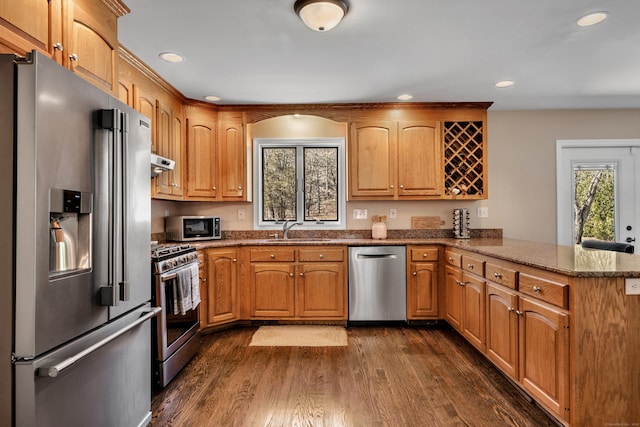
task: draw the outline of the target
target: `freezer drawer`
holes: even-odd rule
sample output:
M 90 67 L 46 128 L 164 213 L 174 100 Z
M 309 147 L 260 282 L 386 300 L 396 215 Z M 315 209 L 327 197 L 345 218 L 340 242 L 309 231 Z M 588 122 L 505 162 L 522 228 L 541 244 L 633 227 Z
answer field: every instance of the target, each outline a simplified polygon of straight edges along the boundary
M 368 247 L 349 247 L 349 321 L 406 321 L 406 250 L 404 246 L 372 246 Z
M 151 380 L 150 361 L 151 357 L 150 318 L 146 319 L 153 311 L 149 305 L 135 310 L 114 322 L 47 355 L 30 361 L 17 362 L 15 366 L 16 408 L 15 425 L 20 426 L 94 426 L 117 427 L 145 426 L 150 422 Z M 93 345 L 98 347 L 95 351 L 87 352 Z M 107 339 L 122 333 L 113 340 Z M 74 357 L 86 353 L 85 357 Z M 123 333 L 123 328 L 131 328 Z

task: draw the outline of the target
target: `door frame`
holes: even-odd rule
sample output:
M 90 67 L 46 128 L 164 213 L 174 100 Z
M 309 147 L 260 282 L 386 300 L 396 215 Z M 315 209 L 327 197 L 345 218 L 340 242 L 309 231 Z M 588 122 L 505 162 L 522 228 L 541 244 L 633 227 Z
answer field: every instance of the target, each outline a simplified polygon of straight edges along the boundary
M 556 206 L 557 212 L 556 223 L 557 243 L 560 245 L 567 245 L 566 238 L 566 227 L 568 223 L 563 225 L 563 218 L 567 218 L 567 208 L 571 213 L 573 210 L 573 206 L 567 206 L 567 201 L 564 195 L 572 193 L 572 182 L 560 179 L 563 168 L 563 150 L 567 149 L 586 148 L 591 148 L 595 149 L 600 148 L 630 148 L 632 152 L 640 148 L 640 139 L 582 139 L 578 140 L 556 140 Z M 640 184 L 636 184 L 633 204 L 636 214 L 640 213 Z M 640 172 L 640 152 L 638 152 L 634 162 L 635 166 L 635 174 L 633 182 L 637 183 Z M 640 228 L 640 221 L 636 220 L 635 229 Z M 618 217 L 619 213 L 616 208 L 616 224 L 618 224 Z M 573 225 L 573 221 L 571 221 L 571 228 Z M 572 247 L 573 242 L 569 243 Z

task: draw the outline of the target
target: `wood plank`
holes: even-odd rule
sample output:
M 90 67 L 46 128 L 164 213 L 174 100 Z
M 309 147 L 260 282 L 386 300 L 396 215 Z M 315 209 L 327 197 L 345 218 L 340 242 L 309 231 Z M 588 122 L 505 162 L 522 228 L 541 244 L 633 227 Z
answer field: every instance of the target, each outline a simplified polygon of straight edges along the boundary
M 411 229 L 439 229 L 445 222 L 438 216 L 412 216 L 411 219 Z

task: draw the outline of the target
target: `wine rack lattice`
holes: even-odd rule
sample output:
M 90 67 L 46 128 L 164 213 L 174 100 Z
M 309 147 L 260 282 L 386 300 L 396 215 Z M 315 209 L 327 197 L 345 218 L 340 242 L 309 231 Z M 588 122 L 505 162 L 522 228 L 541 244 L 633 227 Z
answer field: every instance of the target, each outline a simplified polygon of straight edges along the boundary
M 444 156 L 445 178 L 445 194 L 452 196 L 468 196 L 468 198 L 481 198 L 484 194 L 485 177 L 484 164 L 483 121 L 462 121 L 460 122 L 444 122 Z

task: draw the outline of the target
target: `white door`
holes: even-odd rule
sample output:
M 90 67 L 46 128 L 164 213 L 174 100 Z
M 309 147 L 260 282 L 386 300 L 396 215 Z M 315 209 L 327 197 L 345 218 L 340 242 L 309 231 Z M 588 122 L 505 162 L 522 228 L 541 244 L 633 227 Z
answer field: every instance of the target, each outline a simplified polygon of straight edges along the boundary
M 576 211 L 584 205 L 585 193 L 589 193 L 588 188 L 597 173 L 600 179 L 597 191 L 605 195 L 595 196 L 611 202 L 609 208 L 603 207 L 600 202 L 594 204 L 592 215 L 597 215 L 602 228 L 610 227 L 609 232 L 583 234 L 583 238 L 598 238 L 604 240 L 633 243 L 636 237 L 636 231 L 640 225 L 638 217 L 640 210 L 640 186 L 637 182 L 640 175 L 640 140 L 582 140 L 568 141 L 557 141 L 556 157 L 557 163 L 557 242 L 562 245 L 572 245 L 577 243 Z

